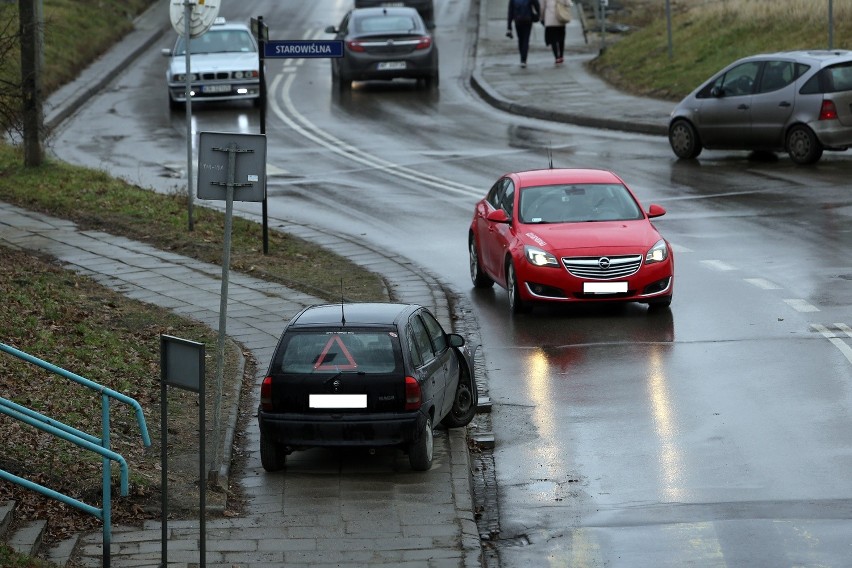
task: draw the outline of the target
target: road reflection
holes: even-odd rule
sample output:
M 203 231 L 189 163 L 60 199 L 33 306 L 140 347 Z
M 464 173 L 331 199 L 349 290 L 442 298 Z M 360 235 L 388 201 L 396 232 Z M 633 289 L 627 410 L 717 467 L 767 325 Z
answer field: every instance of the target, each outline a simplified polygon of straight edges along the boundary
M 685 498 L 682 476 L 683 469 L 682 462 L 682 453 L 677 445 L 678 426 L 669 389 L 669 382 L 664 363 L 666 346 L 660 345 L 653 345 L 649 348 L 647 373 L 648 379 L 648 397 L 655 426 L 656 433 L 659 439 L 658 449 L 658 463 L 660 470 L 660 486 L 667 501 L 679 501 Z

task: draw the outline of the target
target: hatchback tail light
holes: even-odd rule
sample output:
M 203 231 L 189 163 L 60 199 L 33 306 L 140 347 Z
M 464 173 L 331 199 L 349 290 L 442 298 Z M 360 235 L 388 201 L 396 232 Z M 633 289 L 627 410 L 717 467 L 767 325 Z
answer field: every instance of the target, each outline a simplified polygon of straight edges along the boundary
M 833 101 L 827 100 L 823 100 L 819 117 L 819 120 L 836 120 L 838 117 L 836 107 Z
M 265 411 L 272 411 L 272 377 L 267 376 L 263 380 L 261 385 L 260 398 L 261 409 Z
M 422 403 L 422 394 L 419 382 L 414 378 L 409 376 L 405 378 L 405 410 L 416 410 L 420 408 Z
M 365 52 L 366 50 L 362 43 L 356 40 L 351 40 L 346 42 L 346 45 L 349 50 L 356 52 Z
M 416 50 L 427 49 L 432 45 L 432 37 L 424 36 L 419 39 L 418 43 L 415 47 Z

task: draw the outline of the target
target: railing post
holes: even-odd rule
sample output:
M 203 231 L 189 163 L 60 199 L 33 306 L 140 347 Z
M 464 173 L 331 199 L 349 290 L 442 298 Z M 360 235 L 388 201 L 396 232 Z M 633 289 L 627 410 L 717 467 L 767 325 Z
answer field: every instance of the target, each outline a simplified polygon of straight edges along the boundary
M 111 550 L 111 460 L 105 457 L 103 459 L 102 497 L 103 517 L 103 539 L 102 566 L 105 568 L 110 568 Z M 109 397 L 107 393 L 102 392 L 102 447 L 108 451 L 110 448 L 110 428 Z

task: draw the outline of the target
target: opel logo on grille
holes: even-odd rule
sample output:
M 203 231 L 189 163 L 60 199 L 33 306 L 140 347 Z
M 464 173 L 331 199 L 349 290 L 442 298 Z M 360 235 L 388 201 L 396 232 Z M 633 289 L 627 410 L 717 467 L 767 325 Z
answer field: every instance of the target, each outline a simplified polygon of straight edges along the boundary
M 605 257 L 601 257 L 598 262 L 599 267 L 603 270 L 607 270 L 610 266 L 611 262 L 609 258 Z
M 341 381 L 339 380 L 334 380 L 332 384 L 334 392 L 338 392 L 341 386 Z

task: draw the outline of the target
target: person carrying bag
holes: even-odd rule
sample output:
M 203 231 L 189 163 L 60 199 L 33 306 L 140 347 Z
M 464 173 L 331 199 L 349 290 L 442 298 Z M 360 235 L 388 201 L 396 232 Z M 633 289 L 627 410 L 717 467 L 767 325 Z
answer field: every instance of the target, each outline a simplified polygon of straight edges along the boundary
M 555 0 L 556 12 L 556 18 L 559 23 L 566 24 L 570 23 L 572 16 L 573 4 L 572 0 Z
M 553 52 L 556 65 L 561 65 L 564 61 L 564 47 L 566 30 L 565 27 L 566 23 L 570 22 L 570 15 L 573 5 L 571 0 L 541 0 L 541 21 L 545 28 L 545 35 L 544 33 L 545 44 L 550 46 Z M 569 13 L 567 20 L 560 16 L 560 6 Z

